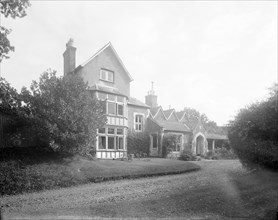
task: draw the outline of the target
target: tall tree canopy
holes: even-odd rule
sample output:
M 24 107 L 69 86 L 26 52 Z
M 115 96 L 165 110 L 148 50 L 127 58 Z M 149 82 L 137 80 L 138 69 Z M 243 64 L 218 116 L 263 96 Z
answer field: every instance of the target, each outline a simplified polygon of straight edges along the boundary
M 104 104 L 96 99 L 87 89 L 87 87 L 82 78 L 76 75 L 69 75 L 65 77 L 57 77 L 55 71 L 46 71 L 41 76 L 38 82 L 33 81 L 31 87 L 31 92 L 25 88 L 23 88 L 21 94 L 25 103 L 32 111 L 32 115 L 36 122 L 35 124 L 38 135 L 48 143 L 52 147 L 62 152 L 66 152 L 72 154 L 87 154 L 91 151 L 95 141 L 97 128 L 103 127 L 106 121 Z
M 21 18 L 25 16 L 26 16 L 26 8 L 30 6 L 29 0 L 1 0 L 0 3 L 0 13 L 4 15 L 6 18 L 9 17 L 14 18 L 14 19 L 18 17 Z M 3 58 L 10 58 L 7 56 L 10 51 L 14 51 L 14 48 L 10 43 L 8 36 L 10 34 L 11 30 L 6 28 L 2 26 L 0 26 L 0 62 L 2 62 Z

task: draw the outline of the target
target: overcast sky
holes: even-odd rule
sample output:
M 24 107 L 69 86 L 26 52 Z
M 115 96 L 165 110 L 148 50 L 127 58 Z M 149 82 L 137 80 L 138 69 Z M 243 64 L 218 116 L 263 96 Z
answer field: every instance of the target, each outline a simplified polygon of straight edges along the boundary
M 232 119 L 239 109 L 251 103 L 267 97 L 267 88 L 277 81 L 277 1 L 196 1 L 161 1 L 112 2 L 80 1 L 31 1 L 31 6 L 27 11 L 27 16 L 21 19 L 2 19 L 1 24 L 13 30 L 9 37 L 15 48 L 15 52 L 10 54 L 11 58 L 2 62 L 1 67 L 1 75 L 20 91 L 22 86 L 30 86 L 32 80 L 37 80 L 42 72 L 49 68 L 57 70 L 59 75 L 63 75 L 63 59 L 62 54 L 70 37 L 74 39 L 74 43 L 77 48 L 77 65 L 84 62 L 109 41 L 112 43 L 134 80 L 131 84 L 131 96 L 144 101 L 144 97 L 151 86 L 153 80 L 155 91 L 158 96 L 158 102 L 164 109 L 173 108 L 180 111 L 184 107 L 192 107 L 205 114 L 219 125 L 225 124 Z

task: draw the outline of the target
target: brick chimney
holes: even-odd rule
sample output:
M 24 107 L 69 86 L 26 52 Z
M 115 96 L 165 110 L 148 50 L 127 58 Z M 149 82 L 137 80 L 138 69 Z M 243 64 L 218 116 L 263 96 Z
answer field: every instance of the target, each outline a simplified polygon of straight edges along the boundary
M 73 40 L 74 39 L 70 38 L 66 45 L 66 49 L 64 53 L 63 52 L 64 62 L 64 76 L 65 76 L 74 70 L 76 66 L 76 49 L 73 45 Z
M 147 96 L 145 96 L 145 104 L 149 105 L 151 108 L 156 108 L 157 106 L 157 96 L 155 94 L 153 87 L 153 81 L 152 83 L 151 81 L 152 85 L 150 92 L 149 90 Z

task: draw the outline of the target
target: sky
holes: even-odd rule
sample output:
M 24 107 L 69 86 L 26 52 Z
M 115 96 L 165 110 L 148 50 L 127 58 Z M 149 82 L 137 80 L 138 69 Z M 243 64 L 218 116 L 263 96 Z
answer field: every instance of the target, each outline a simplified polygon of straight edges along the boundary
M 69 38 L 74 38 L 74 45 L 77 49 L 76 56 L 76 66 L 84 62 L 108 42 L 110 41 L 134 80 L 131 84 L 131 95 L 143 102 L 153 80 L 155 93 L 158 97 L 158 103 L 163 109 L 174 108 L 178 111 L 186 107 L 194 108 L 200 112 L 205 114 L 219 125 L 224 125 L 234 118 L 238 111 L 252 103 L 267 98 L 268 90 L 277 80 L 277 1 L 124 1 L 31 1 L 31 6 L 27 10 L 27 17 L 15 19 L 6 19 L 1 16 L 1 25 L 12 29 L 9 39 L 15 48 L 15 52 L 10 53 L 10 58 L 1 62 L 1 75 L 14 87 L 19 91 L 24 86 L 29 88 L 32 80 L 38 80 L 40 75 L 47 69 L 57 70 L 57 76 L 63 75 L 63 53 Z

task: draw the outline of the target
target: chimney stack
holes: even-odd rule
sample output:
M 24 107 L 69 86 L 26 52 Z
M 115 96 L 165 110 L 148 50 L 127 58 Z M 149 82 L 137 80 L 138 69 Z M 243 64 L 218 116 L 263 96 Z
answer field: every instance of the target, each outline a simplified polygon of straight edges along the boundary
M 152 83 L 151 81 L 152 85 L 150 92 L 149 90 L 147 96 L 145 96 L 145 104 L 149 105 L 151 108 L 156 108 L 157 106 L 157 96 L 155 94 L 153 87 L 153 81 Z
M 66 49 L 64 53 L 63 52 L 64 62 L 64 76 L 65 76 L 74 70 L 76 66 L 76 49 L 73 45 L 73 40 L 74 39 L 70 38 L 66 45 Z

